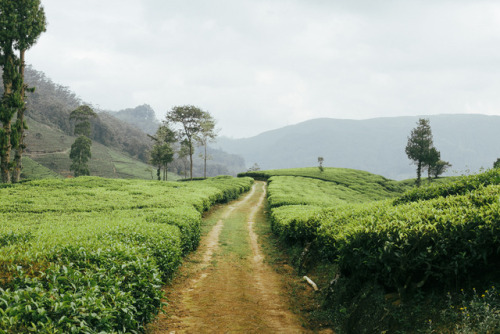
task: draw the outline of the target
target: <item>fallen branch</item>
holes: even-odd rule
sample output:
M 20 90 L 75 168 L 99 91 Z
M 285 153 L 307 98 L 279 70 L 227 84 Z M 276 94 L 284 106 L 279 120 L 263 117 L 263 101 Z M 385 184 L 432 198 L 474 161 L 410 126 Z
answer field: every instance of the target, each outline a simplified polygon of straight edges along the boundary
M 315 291 L 319 291 L 318 287 L 317 286 L 309 277 L 305 276 L 304 275 L 303 279 L 306 280 L 309 285 L 311 285 L 314 290 Z

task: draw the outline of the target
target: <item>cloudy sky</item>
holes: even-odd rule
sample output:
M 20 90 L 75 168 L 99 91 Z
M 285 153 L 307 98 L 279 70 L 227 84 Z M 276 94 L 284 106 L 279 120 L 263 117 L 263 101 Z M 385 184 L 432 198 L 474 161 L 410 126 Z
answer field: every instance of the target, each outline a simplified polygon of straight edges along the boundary
M 42 0 L 48 21 L 47 31 L 27 54 L 27 62 L 59 84 L 67 86 L 85 101 L 106 110 L 118 110 L 146 103 L 152 105 L 160 120 L 172 106 L 190 104 L 208 111 L 217 119 L 221 134 L 236 138 L 253 136 L 264 131 L 319 117 L 362 119 L 387 116 L 462 113 L 500 114 L 500 2 L 476 0 L 349 0 L 104 0 Z

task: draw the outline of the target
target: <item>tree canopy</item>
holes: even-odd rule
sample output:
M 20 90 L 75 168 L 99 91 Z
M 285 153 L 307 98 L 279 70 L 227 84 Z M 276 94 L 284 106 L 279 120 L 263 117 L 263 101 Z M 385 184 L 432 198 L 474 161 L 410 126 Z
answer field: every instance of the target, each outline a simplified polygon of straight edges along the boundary
M 2 182 L 7 183 L 11 182 L 11 167 L 15 164 L 15 172 L 12 177 L 15 182 L 19 181 L 21 169 L 21 160 L 24 147 L 23 140 L 26 127 L 24 116 L 25 107 L 24 96 L 27 87 L 24 83 L 25 52 L 35 44 L 41 34 L 46 28 L 46 20 L 44 10 L 39 0 L 0 0 L 0 67 L 2 68 L 3 94 L 0 104 L 0 121 L 2 125 L 0 132 L 0 166 L 2 177 Z M 16 149 L 15 163 L 10 162 L 12 148 Z M 17 114 L 17 122 L 12 126 L 13 118 Z
M 190 178 L 193 179 L 193 163 L 194 143 L 203 129 L 202 123 L 207 119 L 208 113 L 193 105 L 185 105 L 183 106 L 175 106 L 167 113 L 166 118 L 167 123 L 175 123 L 180 124 L 181 128 L 180 133 L 181 140 L 186 142 L 185 146 L 188 150 L 190 165 Z
M 416 183 L 419 187 L 421 183 L 421 174 L 423 168 L 429 160 L 429 158 L 431 155 L 431 149 L 433 146 L 433 139 L 430 125 L 428 119 L 419 119 L 417 127 L 412 130 L 410 135 L 408 138 L 407 147 L 406 145 L 405 151 L 409 159 L 413 161 L 413 163 L 417 165 L 417 179 Z

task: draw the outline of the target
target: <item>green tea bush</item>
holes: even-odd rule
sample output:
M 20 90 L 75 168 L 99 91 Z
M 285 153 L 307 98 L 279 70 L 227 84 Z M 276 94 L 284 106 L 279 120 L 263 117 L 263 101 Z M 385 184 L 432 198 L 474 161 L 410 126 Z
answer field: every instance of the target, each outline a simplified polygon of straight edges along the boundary
M 451 183 L 431 185 L 427 187 L 415 188 L 406 192 L 400 197 L 394 200 L 394 205 L 397 205 L 412 202 L 423 200 L 427 200 L 440 197 L 444 197 L 456 195 L 461 195 L 487 185 L 496 185 L 500 184 L 500 169 L 491 169 L 484 173 L 461 177 L 456 181 Z
M 303 245 L 316 239 L 317 234 L 317 230 L 321 223 L 321 219 L 320 218 L 324 208 L 307 205 L 291 205 L 282 207 L 274 208 L 271 213 L 271 223 L 272 231 L 289 243 Z
M 388 205 L 376 205 L 366 210 L 359 210 L 354 213 L 356 220 L 346 221 L 350 214 L 339 215 L 335 213 L 327 223 L 326 216 L 318 232 L 318 242 L 324 253 L 335 260 L 345 275 L 364 281 L 374 279 L 388 288 L 400 290 L 418 287 L 430 282 L 449 287 L 459 283 L 465 283 L 479 272 L 486 273 L 500 263 L 500 207 L 499 203 L 500 187 L 490 186 L 465 195 L 434 199 L 426 202 L 412 203 L 395 207 Z
M 372 200 L 384 199 L 390 197 L 394 197 L 399 195 L 412 187 L 407 182 L 401 181 L 395 181 L 387 179 L 382 176 L 359 170 L 343 168 L 334 168 L 328 167 L 322 172 L 316 167 L 311 167 L 307 168 L 299 168 L 259 171 L 240 173 L 238 177 L 247 176 L 259 180 L 267 180 L 274 176 L 289 176 L 320 180 L 333 183 L 341 188 L 345 188 L 353 190 Z
M 201 214 L 215 204 L 229 201 L 251 187 L 252 179 L 220 178 L 194 182 L 167 182 L 128 180 L 110 180 L 91 177 L 84 177 L 68 180 L 41 180 L 0 188 L 0 299 L 0 332 L 81 333 L 143 333 L 145 324 L 151 321 L 160 309 L 162 297 L 161 285 L 170 279 L 181 262 L 182 255 L 196 248 L 199 242 Z

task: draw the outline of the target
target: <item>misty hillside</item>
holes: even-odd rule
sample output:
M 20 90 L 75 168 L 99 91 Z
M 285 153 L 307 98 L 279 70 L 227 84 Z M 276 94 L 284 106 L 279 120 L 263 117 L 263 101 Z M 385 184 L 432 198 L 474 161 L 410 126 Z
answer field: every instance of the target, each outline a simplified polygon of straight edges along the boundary
M 73 133 L 73 126 L 69 118 L 70 112 L 85 103 L 73 92 L 68 87 L 55 83 L 42 72 L 28 66 L 25 73 L 26 83 L 31 87 L 35 87 L 35 92 L 27 94 L 26 101 L 27 107 L 26 115 L 29 127 L 27 134 L 27 157 L 60 175 L 69 176 L 69 148 L 74 140 Z M 150 178 L 149 153 L 153 143 L 147 134 L 154 134 L 160 124 L 153 109 L 148 104 L 117 111 L 102 111 L 96 110 L 98 117 L 91 120 L 92 127 L 91 138 L 94 142 L 92 160 L 90 164 L 92 175 L 98 175 L 108 177 L 131 177 Z M 218 149 L 209 149 L 210 159 L 207 163 L 207 176 L 214 176 L 224 174 L 234 175 L 246 170 L 245 164 L 242 158 L 233 154 L 229 154 Z M 185 161 L 178 161 L 171 164 L 170 168 L 173 173 L 184 174 Z M 194 176 L 203 176 L 203 161 L 195 156 Z M 0 75 L 0 94 L 3 88 Z M 38 177 L 32 173 L 27 173 L 32 177 Z
M 263 169 L 277 169 L 316 166 L 318 156 L 324 157 L 324 165 L 330 167 L 342 167 L 364 170 L 398 180 L 415 177 L 415 167 L 404 153 L 407 139 L 420 117 L 429 118 L 436 148 L 441 152 L 441 159 L 450 162 L 453 166 L 446 175 L 454 175 L 478 171 L 481 167 L 491 168 L 494 162 L 500 155 L 500 116 L 470 115 L 438 115 L 430 116 L 376 118 L 367 120 L 315 119 L 263 133 L 254 137 L 241 139 L 219 138 L 216 146 L 230 153 L 237 153 L 243 156 L 248 167 L 256 163 Z
M 142 131 L 147 134 L 153 135 L 157 130 L 160 125 L 160 123 L 156 117 L 155 111 L 149 105 L 145 104 L 144 105 L 138 106 L 134 108 L 129 108 L 115 112 L 111 111 L 107 112 L 117 118 L 125 122 L 134 126 Z

